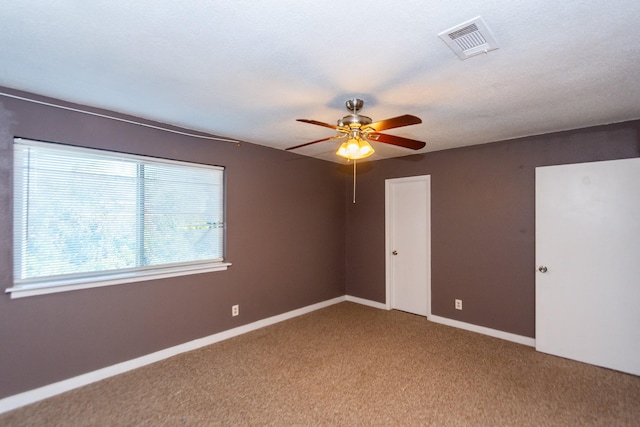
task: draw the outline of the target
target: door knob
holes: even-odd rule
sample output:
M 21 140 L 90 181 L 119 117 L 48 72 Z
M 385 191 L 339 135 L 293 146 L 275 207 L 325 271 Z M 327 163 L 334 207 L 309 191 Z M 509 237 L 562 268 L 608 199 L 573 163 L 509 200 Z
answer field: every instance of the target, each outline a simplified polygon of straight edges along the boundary
M 392 253 L 394 255 L 398 255 L 398 253 L 395 249 Z
M 548 269 L 547 268 L 546 266 L 542 266 L 542 265 L 538 267 L 538 271 L 542 273 L 546 273 Z

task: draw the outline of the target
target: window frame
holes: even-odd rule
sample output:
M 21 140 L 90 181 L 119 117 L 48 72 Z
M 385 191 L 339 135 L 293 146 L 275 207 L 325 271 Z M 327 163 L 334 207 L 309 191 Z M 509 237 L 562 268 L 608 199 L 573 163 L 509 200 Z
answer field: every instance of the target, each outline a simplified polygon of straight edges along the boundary
M 112 150 L 92 148 L 40 141 L 34 139 L 15 137 L 14 144 L 26 142 L 31 145 L 50 146 L 55 145 L 67 147 L 77 151 L 101 152 L 113 155 L 117 157 L 150 162 L 217 169 L 222 171 L 222 203 L 223 217 L 222 258 L 213 260 L 190 261 L 156 266 L 150 266 L 104 271 L 69 274 L 39 278 L 19 279 L 13 278 L 13 287 L 8 288 L 4 291 L 10 294 L 11 299 L 31 296 L 131 283 L 226 270 L 232 264 L 226 261 L 226 236 L 227 232 L 226 219 L 226 168 L 207 164 L 169 159 L 145 155 L 140 155 L 120 152 Z M 16 246 L 15 237 L 16 224 L 14 219 L 12 236 L 13 260 L 12 266 L 16 262 L 15 255 Z M 16 194 L 12 198 L 12 203 L 16 203 Z M 14 164 L 12 178 L 16 173 Z M 12 151 L 12 157 L 15 151 L 15 147 Z

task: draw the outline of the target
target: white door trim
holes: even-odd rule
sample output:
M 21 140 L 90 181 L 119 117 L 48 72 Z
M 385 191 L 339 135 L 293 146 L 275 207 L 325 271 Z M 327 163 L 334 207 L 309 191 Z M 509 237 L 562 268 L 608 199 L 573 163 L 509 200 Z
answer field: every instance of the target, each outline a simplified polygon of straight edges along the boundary
M 431 175 L 414 176 L 401 178 L 385 179 L 385 279 L 386 287 L 385 306 L 387 310 L 392 310 L 392 267 L 391 269 L 392 261 L 392 226 L 393 222 L 391 206 L 391 185 L 395 183 L 419 181 L 425 181 L 429 190 L 427 197 L 427 229 L 429 230 L 427 242 L 427 250 L 428 254 L 427 261 L 428 272 L 427 279 L 427 295 L 428 301 L 426 318 L 431 319 L 431 222 Z

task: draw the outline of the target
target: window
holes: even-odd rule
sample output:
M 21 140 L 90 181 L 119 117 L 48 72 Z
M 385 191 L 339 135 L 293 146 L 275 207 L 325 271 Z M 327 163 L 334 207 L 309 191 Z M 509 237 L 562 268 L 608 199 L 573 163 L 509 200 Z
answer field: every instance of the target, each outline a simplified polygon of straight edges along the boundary
M 18 139 L 14 141 L 14 287 L 7 291 L 18 293 L 36 290 L 40 293 L 89 287 L 223 269 L 230 264 L 224 263 L 224 168 Z

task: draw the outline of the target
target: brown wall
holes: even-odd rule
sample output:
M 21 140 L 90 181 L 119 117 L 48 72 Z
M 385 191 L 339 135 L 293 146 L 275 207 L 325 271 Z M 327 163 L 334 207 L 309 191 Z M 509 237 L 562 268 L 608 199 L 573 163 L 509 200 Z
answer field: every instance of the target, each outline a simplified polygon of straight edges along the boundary
M 28 390 L 232 328 L 345 294 L 344 212 L 345 178 L 338 165 L 251 144 L 237 145 L 193 138 L 7 98 L 0 96 L 0 290 L 12 287 L 12 248 L 11 173 L 12 139 L 16 136 L 224 166 L 227 172 L 227 260 L 234 264 L 226 271 L 10 300 L 8 294 L 0 293 L 0 398 Z M 232 304 L 240 304 L 240 317 L 231 317 Z M 3 92 L 19 93 L 1 87 Z
M 541 166 L 636 157 L 640 156 L 640 121 L 545 135 L 368 163 L 360 166 L 357 181 L 357 204 L 347 203 L 347 291 L 349 295 L 385 303 L 385 265 L 384 206 L 385 179 L 421 175 L 431 175 L 432 314 L 529 337 L 535 337 L 535 181 L 535 167 Z M 454 310 L 455 298 L 464 299 L 463 311 Z

